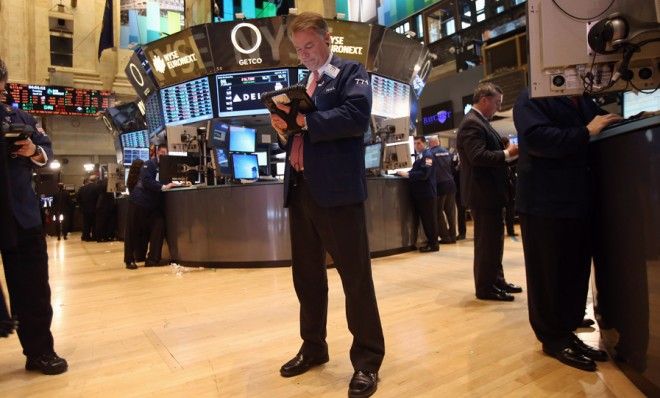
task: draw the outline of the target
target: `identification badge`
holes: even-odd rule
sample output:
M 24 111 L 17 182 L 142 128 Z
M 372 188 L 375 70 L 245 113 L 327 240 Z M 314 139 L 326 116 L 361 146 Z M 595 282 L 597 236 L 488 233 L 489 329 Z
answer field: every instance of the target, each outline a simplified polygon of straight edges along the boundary
M 329 64 L 327 67 L 326 71 L 327 75 L 334 79 L 335 78 L 337 77 L 340 71 L 341 70 L 337 67 L 333 65 Z

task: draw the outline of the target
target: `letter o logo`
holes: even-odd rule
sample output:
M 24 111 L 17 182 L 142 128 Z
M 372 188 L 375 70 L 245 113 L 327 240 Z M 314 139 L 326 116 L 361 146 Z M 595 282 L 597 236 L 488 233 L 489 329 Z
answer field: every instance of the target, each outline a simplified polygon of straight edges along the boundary
M 258 49 L 262 41 L 262 37 L 260 32 L 257 27 L 252 24 L 243 22 L 238 24 L 232 29 L 231 34 L 231 40 L 233 45 L 236 50 L 244 54 L 250 54 Z M 241 47 L 237 41 L 236 36 L 238 30 L 243 27 L 247 27 L 255 32 L 257 39 L 255 45 L 251 48 L 247 50 Z
M 144 87 L 144 79 L 140 71 L 135 64 L 131 63 L 129 67 L 129 69 L 135 81 L 140 87 Z

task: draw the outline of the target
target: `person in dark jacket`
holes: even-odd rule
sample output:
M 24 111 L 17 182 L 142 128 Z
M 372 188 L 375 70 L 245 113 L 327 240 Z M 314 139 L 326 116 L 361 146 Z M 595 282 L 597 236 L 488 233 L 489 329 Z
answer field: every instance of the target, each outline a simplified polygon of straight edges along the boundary
M 467 209 L 463 204 L 461 196 L 460 181 L 460 158 L 458 152 L 453 148 L 449 151 L 453 154 L 452 161 L 452 170 L 454 181 L 456 188 L 455 196 L 457 228 L 458 232 L 456 239 L 457 241 L 466 239 L 466 229 Z
M 58 241 L 62 239 L 67 240 L 69 229 L 72 221 L 70 217 L 72 212 L 71 210 L 72 204 L 68 191 L 64 189 L 64 183 L 58 183 L 58 190 L 54 197 L 53 210 L 54 223 L 55 221 Z
M 426 147 L 426 140 L 424 136 L 416 136 L 414 140 L 416 159 L 410 171 L 407 172 L 401 171 L 396 174 L 408 178 L 410 183 L 410 190 L 414 207 L 418 217 L 421 221 L 427 240 L 427 244 L 419 249 L 420 252 L 434 252 L 439 250 L 437 220 L 438 220 L 436 176 L 433 154 Z
M 81 240 L 84 241 L 92 241 L 94 237 L 93 233 L 95 226 L 96 205 L 98 200 L 99 192 L 97 181 L 98 181 L 98 176 L 93 174 L 88 178 L 86 182 L 79 190 L 77 194 L 77 199 L 83 218 L 83 224 Z
M 149 245 L 145 266 L 152 266 L 167 265 L 161 262 L 161 253 L 165 235 L 165 225 L 162 204 L 162 192 L 176 186 L 171 182 L 164 184 L 157 179 L 159 172 L 159 158 L 168 154 L 167 145 L 162 144 L 158 146 L 156 156 L 144 163 L 138 180 L 129 198 L 135 206 L 135 216 L 134 220 L 137 234 L 136 241 L 143 245 L 136 249 L 138 253 L 146 252 L 145 246 L 147 241 Z
M 457 146 L 461 162 L 461 187 L 463 203 L 470 209 L 474 224 L 474 272 L 476 297 L 482 300 L 513 301 L 514 297 L 508 293 L 518 293 L 522 291 L 521 287 L 505 282 L 502 263 L 504 240 L 503 208 L 507 201 L 506 190 L 506 173 L 508 162 L 514 160 L 517 154 L 517 146 L 511 144 L 505 148 L 502 142 L 499 133 L 492 128 L 489 121 L 500 107 L 503 95 L 500 88 L 491 83 L 481 83 L 475 89 L 472 108 L 460 124 L 457 135 Z
M 582 324 L 588 291 L 591 257 L 590 220 L 591 204 L 595 199 L 589 191 L 590 181 L 588 159 L 588 145 L 590 137 L 599 134 L 604 127 L 621 119 L 619 115 L 605 114 L 589 96 L 543 98 L 531 99 L 528 90 L 524 90 L 519 96 L 514 107 L 513 116 L 520 146 L 516 207 L 520 219 L 526 270 L 529 314 L 530 323 L 545 353 L 570 366 L 589 371 L 597 370 L 595 361 L 605 361 L 608 355 L 603 351 L 587 346 L 572 332 Z
M 137 261 L 144 257 L 145 253 L 138 250 L 145 245 L 138 240 L 144 238 L 138 233 L 136 221 L 137 216 L 136 214 L 137 206 L 129 199 L 125 224 L 124 239 L 124 260 L 126 268 L 132 270 L 137 269 Z M 135 159 L 132 163 L 128 171 L 127 184 L 129 195 L 133 194 L 135 186 L 137 185 L 144 161 L 140 159 Z
M 11 306 L 11 312 L 21 326 L 16 330 L 26 358 L 25 369 L 51 375 L 59 374 L 67 371 L 69 364 L 55 353 L 53 336 L 50 330 L 53 314 L 51 303 L 51 292 L 48 277 L 48 255 L 39 206 L 39 200 L 33 188 L 32 177 L 35 169 L 44 166 L 53 156 L 51 141 L 38 125 L 32 116 L 21 110 L 14 110 L 6 105 L 3 92 L 0 106 L 5 107 L 4 116 L 0 121 L 9 124 L 20 123 L 32 128 L 34 132 L 26 139 L 15 142 L 2 156 L 6 156 L 10 189 L 9 200 L 12 214 L 15 242 L 8 246 L 2 245 L 1 253 Z M 8 74 L 4 62 L 0 59 L 0 87 L 5 87 Z
M 95 221 L 94 236 L 97 242 L 106 242 L 114 240 L 115 236 L 116 212 L 116 207 L 114 193 L 112 192 L 108 192 L 108 179 L 102 179 L 97 183 L 98 195 L 95 213 Z
M 332 54 L 330 33 L 326 22 L 320 14 L 301 13 L 288 26 L 289 37 L 301 62 L 312 72 L 304 82 L 317 110 L 306 115 L 296 114 L 296 123 L 304 129 L 303 133 L 289 137 L 282 134 L 288 123 L 276 115 L 272 115 L 271 123 L 278 133 L 281 144 L 286 150 L 284 189 L 284 202 L 289 214 L 292 251 L 292 266 L 294 286 L 300 303 L 300 334 L 304 342 L 297 355 L 281 367 L 280 374 L 284 377 L 296 376 L 329 360 L 326 333 L 328 294 L 327 272 L 324 263 L 324 250 L 331 255 L 341 278 L 346 298 L 347 320 L 353 339 L 350 356 L 354 371 L 348 390 L 348 397 L 369 397 L 377 390 L 378 372 L 384 357 L 384 340 L 371 271 L 364 202 L 367 197 L 363 137 L 369 123 L 372 101 L 369 77 L 363 65 Z M 289 107 L 281 106 L 281 111 L 290 112 Z
M 507 202 L 505 205 L 505 222 L 506 232 L 508 236 L 513 237 L 517 236 L 515 229 L 515 201 L 516 171 L 516 164 L 510 164 L 507 168 L 506 182 L 507 184 Z M 508 137 L 503 136 L 502 141 L 505 146 L 508 146 L 510 141 Z
M 0 156 L 0 219 L 4 221 L 0 223 L 0 251 L 7 248 L 10 248 L 16 245 L 16 226 L 13 218 L 11 206 L 8 164 L 6 156 Z M 13 320 L 9 311 L 2 288 L 0 283 L 0 337 L 7 337 L 14 332 L 17 325 L 15 320 Z M 8 153 L 7 143 L 4 138 L 4 134 L 0 134 L 0 154 L 4 154 Z M 0 106 L 0 121 L 4 121 L 7 114 L 4 106 Z
M 431 136 L 429 139 L 429 150 L 433 157 L 436 177 L 438 225 L 438 232 L 441 239 L 440 243 L 445 244 L 451 244 L 456 243 L 457 234 L 456 227 L 456 209 L 455 198 L 456 186 L 454 180 L 452 165 L 452 156 L 446 149 L 441 146 L 437 136 Z

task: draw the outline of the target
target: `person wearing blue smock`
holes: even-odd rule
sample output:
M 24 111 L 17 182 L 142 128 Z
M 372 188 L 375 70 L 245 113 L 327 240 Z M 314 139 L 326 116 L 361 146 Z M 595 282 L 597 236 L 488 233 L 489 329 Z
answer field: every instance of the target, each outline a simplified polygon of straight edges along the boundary
M 526 270 L 529 317 L 531 326 L 545 353 L 570 366 L 589 371 L 596 371 L 596 361 L 607 360 L 607 354 L 582 342 L 573 331 L 582 325 L 587 297 L 592 254 L 591 241 L 591 218 L 592 204 L 597 198 L 591 196 L 588 148 L 590 136 L 598 135 L 607 125 L 619 121 L 622 117 L 602 111 L 589 96 L 541 98 L 531 98 L 528 90 L 523 90 L 514 105 L 513 114 L 520 149 L 517 171 L 516 210 L 519 214 Z
M 33 131 L 30 137 L 7 146 L 7 159 L 10 193 L 10 201 L 14 232 L 17 241 L 9 247 L 3 247 L 1 253 L 11 305 L 12 316 L 20 323 L 17 332 L 26 360 L 25 369 L 51 375 L 65 373 L 68 368 L 67 361 L 55 354 L 53 336 L 50 330 L 53 314 L 51 303 L 51 292 L 48 277 L 48 254 L 39 206 L 39 200 L 32 186 L 32 177 L 34 169 L 45 166 L 53 156 L 51 141 L 43 131 L 32 116 L 25 112 L 5 104 L 6 98 L 3 90 L 0 106 L 4 107 L 4 116 L 1 121 L 7 125 L 20 124 L 30 127 Z M 5 89 L 8 77 L 8 72 L 5 63 L 0 59 L 0 88 Z
M 412 167 L 409 171 L 398 171 L 398 175 L 408 178 L 412 200 L 417 216 L 421 221 L 423 229 L 427 239 L 426 245 L 419 248 L 419 252 L 435 252 L 439 251 L 437 217 L 437 201 L 436 172 L 432 153 L 426 147 L 426 140 L 424 136 L 417 136 L 414 138 L 415 156 L 415 160 Z
M 284 204 L 289 210 L 293 282 L 300 305 L 300 333 L 303 343 L 296 356 L 281 367 L 280 374 L 284 377 L 296 376 L 329 361 L 326 333 L 328 298 L 328 286 L 325 262 L 325 250 L 330 254 L 341 278 L 346 299 L 346 312 L 348 327 L 353 335 L 350 356 L 354 371 L 348 390 L 348 397 L 369 397 L 376 391 L 379 371 L 384 355 L 384 340 L 373 283 L 365 217 L 365 202 L 367 196 L 363 136 L 368 126 L 371 110 L 371 90 L 368 74 L 362 64 L 342 59 L 330 51 L 331 40 L 327 24 L 320 14 L 302 12 L 288 25 L 288 33 L 300 60 L 311 72 L 304 83 L 318 110 L 304 115 L 296 115 L 296 123 L 303 128 L 303 133 L 286 137 L 287 121 L 276 115 L 271 115 L 271 124 L 278 133 L 281 146 L 286 150 L 284 189 Z M 285 112 L 291 112 L 289 107 L 278 105 Z
M 456 187 L 454 180 L 452 163 L 453 157 L 448 150 L 441 146 L 437 136 L 432 136 L 428 138 L 429 146 L 429 150 L 433 157 L 436 178 L 438 225 L 438 233 L 441 239 L 441 244 L 452 244 L 456 243 L 457 234 L 456 227 L 456 205 L 455 201 Z

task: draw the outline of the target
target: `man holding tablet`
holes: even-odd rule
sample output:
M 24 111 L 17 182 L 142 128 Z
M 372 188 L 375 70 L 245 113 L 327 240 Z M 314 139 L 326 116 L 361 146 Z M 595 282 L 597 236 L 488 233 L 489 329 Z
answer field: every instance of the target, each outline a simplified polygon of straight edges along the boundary
M 281 143 L 287 154 L 284 187 L 284 204 L 289 210 L 292 251 L 292 268 L 294 285 L 300 304 L 300 332 L 303 344 L 296 356 L 282 366 L 280 372 L 283 377 L 296 376 L 329 360 L 326 339 L 328 289 L 324 251 L 329 252 L 340 275 L 346 298 L 346 316 L 353 339 L 350 356 L 355 372 L 349 385 L 348 397 L 369 397 L 376 391 L 379 371 L 384 355 L 384 339 L 373 284 L 365 219 L 364 201 L 367 197 L 364 158 L 363 135 L 368 126 L 371 110 L 371 91 L 368 74 L 362 65 L 356 62 L 344 60 L 331 53 L 328 26 L 320 15 L 312 13 L 301 13 L 288 27 L 289 36 L 301 61 L 311 72 L 306 82 L 307 91 L 318 110 L 296 116 L 296 123 L 303 129 L 302 133 L 286 136 L 287 123 L 278 115 L 271 115 L 272 126 L 277 130 Z M 280 109 L 289 114 L 290 108 L 279 103 Z

